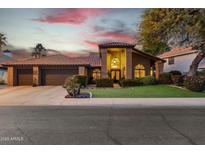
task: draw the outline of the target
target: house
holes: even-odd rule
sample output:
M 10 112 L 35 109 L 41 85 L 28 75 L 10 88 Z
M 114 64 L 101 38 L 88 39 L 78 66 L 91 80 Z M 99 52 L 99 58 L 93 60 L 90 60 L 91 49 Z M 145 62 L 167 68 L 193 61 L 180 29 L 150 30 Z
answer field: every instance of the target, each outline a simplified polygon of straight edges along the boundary
M 186 74 L 189 70 L 190 66 L 192 63 L 194 59 L 197 55 L 199 51 L 200 50 L 195 50 L 190 47 L 185 47 L 187 48 L 175 48 L 158 56 L 160 58 L 166 61 L 164 64 L 164 68 L 163 71 L 165 72 L 169 72 L 174 70 L 178 70 L 179 71 L 183 74 Z M 199 69 L 204 69 L 205 67 L 205 60 L 203 59 L 199 65 Z
M 116 42 L 111 43 L 104 43 L 99 45 L 99 54 L 96 56 L 92 56 L 80 58 L 71 58 L 67 56 L 60 54 L 52 55 L 44 57 L 38 58 L 30 58 L 13 62 L 4 63 L 3 66 L 8 67 L 8 85 L 12 86 L 21 85 L 62 85 L 64 82 L 66 77 L 73 75 L 85 75 L 89 77 L 94 79 L 111 77 L 115 82 L 123 78 L 128 79 L 144 77 L 144 76 L 151 75 L 151 76 L 156 75 L 156 78 L 162 72 L 164 60 L 143 52 L 135 48 L 135 45 L 126 43 Z

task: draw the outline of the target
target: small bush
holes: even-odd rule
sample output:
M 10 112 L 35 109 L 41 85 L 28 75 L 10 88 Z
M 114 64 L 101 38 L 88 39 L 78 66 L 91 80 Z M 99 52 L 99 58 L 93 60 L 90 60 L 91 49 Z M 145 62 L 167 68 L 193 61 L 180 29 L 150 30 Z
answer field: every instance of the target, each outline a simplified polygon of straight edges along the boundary
M 107 78 L 103 78 L 101 79 L 97 79 L 96 82 L 96 87 L 113 87 L 113 80 Z
M 63 88 L 65 88 L 69 96 L 74 97 L 78 97 L 76 96 L 80 94 L 80 85 L 81 84 L 77 83 L 77 78 L 74 76 L 66 78 L 65 82 L 64 83 Z
M 159 83 L 162 84 L 170 84 L 171 82 L 171 77 L 170 73 L 163 73 L 159 75 Z
M 146 76 L 140 79 L 143 84 L 146 85 L 152 85 L 157 84 L 157 82 L 155 78 L 156 77 L 150 76 Z
M 83 86 L 84 87 L 88 86 L 87 85 L 88 80 L 87 82 L 87 76 L 83 75 L 74 75 L 74 79 L 75 78 L 77 83 L 80 84 L 81 88 Z
M 177 70 L 174 70 L 169 72 L 171 76 L 172 75 L 182 75 L 182 73 L 181 72 Z
M 184 80 L 182 75 L 171 75 L 171 80 L 174 85 L 181 86 L 183 85 Z
M 124 80 L 120 80 L 120 85 L 121 87 L 125 87 L 138 86 L 142 85 L 142 81 L 141 83 L 140 79 L 122 79 Z
M 200 76 L 195 76 L 193 77 L 186 77 L 185 81 L 184 82 L 185 87 L 190 90 L 194 91 L 199 92 L 204 90 L 205 80 L 205 78 L 199 77 Z

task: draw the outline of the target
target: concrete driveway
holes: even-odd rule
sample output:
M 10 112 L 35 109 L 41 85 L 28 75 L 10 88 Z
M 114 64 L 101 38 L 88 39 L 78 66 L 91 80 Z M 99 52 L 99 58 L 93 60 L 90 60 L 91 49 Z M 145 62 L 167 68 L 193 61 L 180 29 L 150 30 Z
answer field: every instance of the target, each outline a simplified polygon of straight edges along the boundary
M 139 108 L 152 107 L 185 107 L 183 106 L 189 107 L 193 107 L 191 106 L 198 107 L 205 106 L 205 98 L 93 98 L 81 99 L 77 99 L 63 98 L 65 97 L 67 93 L 63 87 L 59 86 L 41 86 L 37 87 L 25 86 L 20 86 L 16 87 L 5 87 L 1 89 L 0 90 L 0 106 L 56 106 L 99 106 L 122 107 L 135 107 Z

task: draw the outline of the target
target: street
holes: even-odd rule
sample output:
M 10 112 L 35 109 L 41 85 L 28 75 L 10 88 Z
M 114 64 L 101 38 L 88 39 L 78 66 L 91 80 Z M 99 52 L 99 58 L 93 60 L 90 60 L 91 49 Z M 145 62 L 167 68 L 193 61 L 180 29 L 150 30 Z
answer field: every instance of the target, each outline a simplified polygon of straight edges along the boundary
M 205 107 L 189 108 L 139 108 L 135 108 L 91 107 L 52 106 L 13 106 L 7 107 L 5 106 L 0 108 L 0 144 L 77 144 L 84 144 L 88 145 L 99 144 L 140 144 L 152 144 L 156 145 L 165 144 L 205 144 Z

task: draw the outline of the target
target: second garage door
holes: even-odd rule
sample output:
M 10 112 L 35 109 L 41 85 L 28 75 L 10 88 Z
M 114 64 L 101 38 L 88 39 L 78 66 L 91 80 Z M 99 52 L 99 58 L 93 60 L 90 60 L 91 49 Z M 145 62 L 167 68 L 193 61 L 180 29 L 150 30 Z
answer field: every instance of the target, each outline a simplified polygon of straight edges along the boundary
M 45 85 L 63 85 L 64 82 L 67 77 L 70 76 L 78 74 L 78 69 L 43 69 L 42 72 L 42 84 Z
M 32 69 L 18 69 L 17 72 L 17 85 L 21 86 L 28 85 L 32 85 L 33 81 L 32 76 Z

